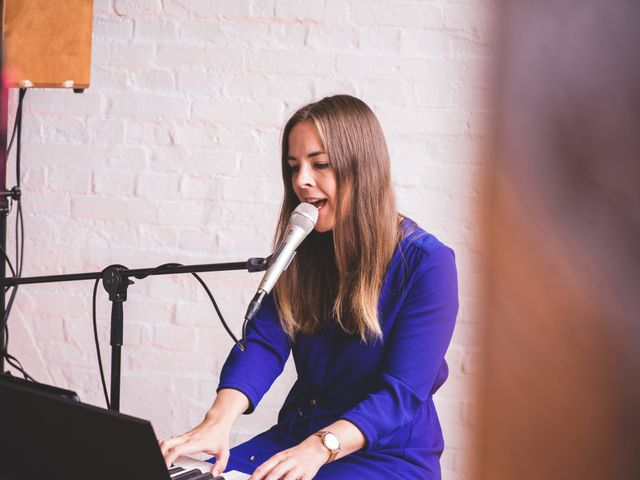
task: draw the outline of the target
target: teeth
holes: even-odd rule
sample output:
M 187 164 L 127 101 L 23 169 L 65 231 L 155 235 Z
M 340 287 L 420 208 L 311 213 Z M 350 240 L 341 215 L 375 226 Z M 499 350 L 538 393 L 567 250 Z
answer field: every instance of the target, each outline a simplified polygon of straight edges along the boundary
M 319 209 L 326 203 L 327 199 L 322 198 L 320 199 L 307 199 L 306 202 L 311 204 L 315 207 Z

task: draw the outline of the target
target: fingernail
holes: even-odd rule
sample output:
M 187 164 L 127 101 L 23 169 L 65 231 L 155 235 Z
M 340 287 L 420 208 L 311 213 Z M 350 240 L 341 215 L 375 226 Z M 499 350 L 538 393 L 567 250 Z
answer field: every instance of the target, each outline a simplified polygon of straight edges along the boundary
M 219 471 L 214 469 L 213 472 L 213 476 L 215 477 L 219 476 Z

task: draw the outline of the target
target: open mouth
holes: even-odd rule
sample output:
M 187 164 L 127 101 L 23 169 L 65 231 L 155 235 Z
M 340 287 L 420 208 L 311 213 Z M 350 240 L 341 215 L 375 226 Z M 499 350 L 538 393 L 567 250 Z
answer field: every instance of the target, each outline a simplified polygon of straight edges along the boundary
M 319 200 L 308 202 L 315 206 L 318 210 L 322 209 L 326 204 L 327 203 L 327 199 L 319 199 Z

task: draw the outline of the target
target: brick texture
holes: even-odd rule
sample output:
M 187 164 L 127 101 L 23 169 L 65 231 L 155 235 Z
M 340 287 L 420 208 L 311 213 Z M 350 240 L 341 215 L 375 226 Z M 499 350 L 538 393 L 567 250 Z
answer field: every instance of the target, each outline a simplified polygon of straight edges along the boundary
M 480 327 L 476 315 L 482 300 L 476 282 L 482 268 L 482 253 L 476 242 L 478 222 L 475 206 L 479 177 L 487 158 L 485 144 L 492 118 L 486 101 L 491 95 L 490 65 L 495 36 L 492 30 L 493 2 L 486 0 L 318 0 L 95 0 L 91 87 L 82 95 L 60 90 L 30 90 L 25 99 L 22 171 L 23 206 L 25 219 L 25 276 L 99 270 L 114 262 L 137 268 L 169 262 L 194 263 L 238 261 L 269 254 L 282 191 L 278 161 L 280 127 L 297 106 L 329 94 L 348 93 L 362 97 L 379 114 L 392 155 L 393 174 L 401 211 L 456 249 L 460 278 L 461 313 L 448 357 L 451 377 L 436 397 L 445 435 L 444 479 L 469 480 L 470 436 L 474 428 L 474 395 L 479 373 L 476 340 Z M 122 392 L 123 411 L 152 420 L 158 436 L 180 433 L 198 422 L 213 399 L 220 368 L 231 345 L 208 299 L 191 276 L 164 276 L 134 281 L 126 304 Z M 10 321 L 10 350 L 37 379 L 77 390 L 86 402 L 103 405 L 91 329 L 91 282 L 20 287 Z M 259 281 L 259 274 L 228 272 L 203 275 L 234 332 L 239 335 L 244 309 Z M 238 443 L 270 425 L 296 373 L 290 363 L 254 414 L 240 420 L 231 440 Z M 98 291 L 98 324 L 104 362 L 109 365 L 109 304 L 102 286 Z M 8 253 L 14 252 L 13 211 L 9 219 Z M 9 161 L 9 182 L 14 182 L 15 159 Z M 15 112 L 17 92 L 11 91 L 10 111 Z

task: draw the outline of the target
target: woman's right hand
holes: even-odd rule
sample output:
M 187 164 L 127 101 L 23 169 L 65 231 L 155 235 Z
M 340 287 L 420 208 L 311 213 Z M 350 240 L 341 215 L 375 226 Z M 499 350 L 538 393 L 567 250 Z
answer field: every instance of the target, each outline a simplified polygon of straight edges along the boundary
M 239 416 L 248 409 L 250 404 L 248 398 L 240 391 L 227 388 L 219 391 L 212 407 L 207 413 L 203 421 L 193 429 L 179 436 L 166 438 L 159 442 L 162 453 L 168 468 L 180 455 L 189 455 L 203 453 L 216 457 L 216 462 L 212 469 L 214 476 L 222 474 L 226 468 L 229 458 L 230 434 L 232 425 Z
M 181 435 L 164 439 L 160 441 L 160 447 L 168 469 L 179 456 L 205 453 L 216 457 L 216 462 L 212 469 L 214 476 L 221 474 L 225 470 L 229 457 L 229 449 L 230 427 L 221 422 L 210 418 L 208 414 L 203 421 L 199 425 L 187 432 Z

